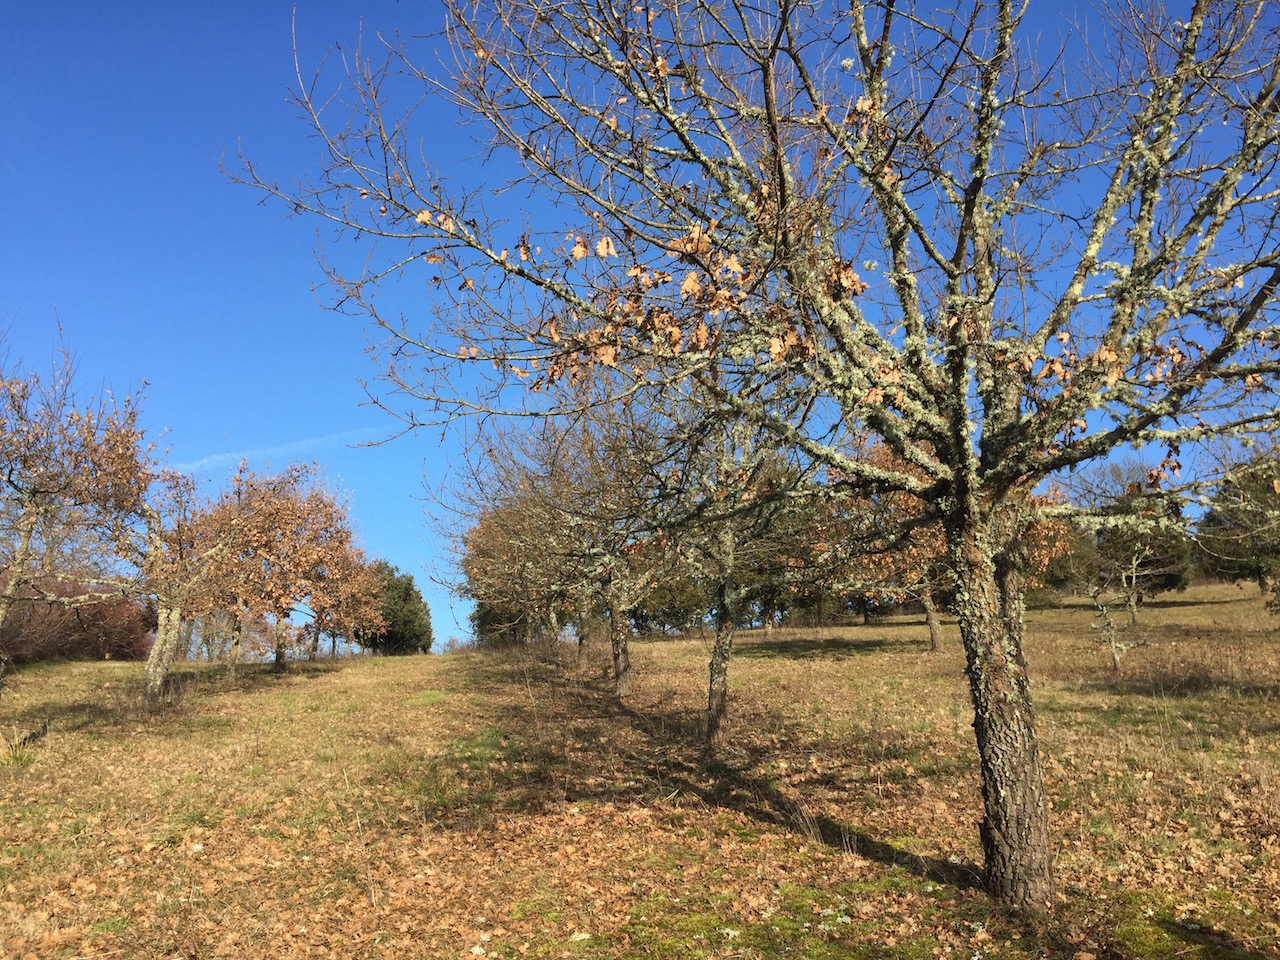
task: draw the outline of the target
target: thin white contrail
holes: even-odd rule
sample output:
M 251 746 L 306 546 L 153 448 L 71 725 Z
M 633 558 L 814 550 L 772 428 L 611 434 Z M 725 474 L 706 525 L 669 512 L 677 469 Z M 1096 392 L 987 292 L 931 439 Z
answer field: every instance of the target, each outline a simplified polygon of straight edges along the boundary
M 341 442 L 351 442 L 368 438 L 368 431 L 360 428 L 322 436 L 293 441 L 268 447 L 212 454 L 193 461 L 170 465 L 176 472 L 195 473 L 223 466 L 233 466 L 246 459 L 252 461 L 309 454 Z

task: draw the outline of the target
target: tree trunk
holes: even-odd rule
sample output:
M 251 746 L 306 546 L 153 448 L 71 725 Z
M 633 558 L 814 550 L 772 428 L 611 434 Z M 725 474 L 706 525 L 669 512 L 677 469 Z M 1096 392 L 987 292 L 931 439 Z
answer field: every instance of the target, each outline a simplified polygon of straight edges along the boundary
M 32 555 L 31 543 L 33 536 L 37 517 L 34 511 L 24 510 L 19 520 L 18 537 L 11 560 L 5 572 L 7 576 L 3 590 L 0 594 L 0 629 L 18 596 L 30 566 Z M 0 648 L 0 662 L 8 663 L 8 655 Z
M 560 625 L 557 613 L 553 605 L 549 605 L 547 614 L 549 634 L 548 639 L 548 649 L 554 651 L 559 638 L 560 630 Z
M 1137 609 L 1141 601 L 1141 593 L 1138 574 L 1139 566 L 1139 559 L 1135 556 L 1132 561 L 1131 569 L 1128 581 L 1126 593 L 1127 605 L 1130 616 L 1130 626 L 1136 626 L 1138 621 L 1137 616 Z
M 726 585 L 722 581 L 717 590 L 716 631 L 709 668 L 709 681 L 706 747 L 708 754 L 712 753 L 720 735 L 727 708 L 728 670 L 734 636 L 734 620 Z
M 926 587 L 920 595 L 920 600 L 925 616 L 926 622 L 929 632 L 929 652 L 939 652 L 942 644 L 942 632 L 931 590 Z
M 228 672 L 229 676 L 234 679 L 236 675 L 241 653 L 241 644 L 242 624 L 238 611 L 232 621 L 231 632 L 232 637 L 230 646 Z
M 988 523 L 955 533 L 959 579 L 957 606 L 975 718 L 974 725 L 980 759 L 985 816 L 980 828 L 988 892 L 997 900 L 1019 908 L 1042 912 L 1051 906 L 1054 888 L 1048 810 L 1023 643 L 1021 579 L 1014 565 L 1001 555 L 1006 544 L 995 542 Z
M 180 612 L 173 604 L 162 601 L 159 607 L 156 636 L 144 668 L 144 696 L 146 707 L 152 711 L 161 706 L 175 653 L 182 636 Z
M 275 643 L 273 671 L 277 673 L 284 672 L 286 665 L 288 629 L 287 624 L 283 617 L 278 617 L 275 626 Z
M 321 626 L 318 617 L 313 624 L 314 630 L 308 652 L 308 656 L 309 662 L 315 662 L 317 658 L 321 635 Z
M 629 626 L 625 612 L 615 600 L 609 600 L 608 605 L 610 624 L 610 636 L 613 660 L 615 687 L 618 696 L 625 696 L 631 689 L 631 670 L 629 656 Z

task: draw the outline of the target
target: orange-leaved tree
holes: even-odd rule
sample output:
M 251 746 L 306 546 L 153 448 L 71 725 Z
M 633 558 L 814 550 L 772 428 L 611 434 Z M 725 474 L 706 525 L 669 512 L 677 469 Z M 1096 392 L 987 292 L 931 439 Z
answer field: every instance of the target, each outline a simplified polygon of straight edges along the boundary
M 243 462 L 232 479 L 231 488 L 223 493 L 209 510 L 214 528 L 233 531 L 228 549 L 211 556 L 212 578 L 224 605 L 252 616 L 266 616 L 275 626 L 274 668 L 284 670 L 290 642 L 289 617 L 305 603 L 313 600 L 322 617 L 370 617 L 369 625 L 375 629 L 378 622 L 373 606 L 359 609 L 341 587 L 343 572 L 360 564 L 345 500 L 321 481 L 314 468 L 295 463 L 274 474 L 257 474 Z
M 77 387 L 73 360 L 65 347 L 55 351 L 48 373 L 16 367 L 0 372 L 0 552 L 0 626 L 19 597 L 34 597 L 65 606 L 76 606 L 121 596 L 123 585 L 113 562 L 113 550 L 121 531 L 135 520 L 145 497 L 150 470 L 150 448 L 138 423 L 138 402 L 134 396 L 118 401 L 108 393 L 84 397 Z M 0 649 L 0 677 L 7 656 Z

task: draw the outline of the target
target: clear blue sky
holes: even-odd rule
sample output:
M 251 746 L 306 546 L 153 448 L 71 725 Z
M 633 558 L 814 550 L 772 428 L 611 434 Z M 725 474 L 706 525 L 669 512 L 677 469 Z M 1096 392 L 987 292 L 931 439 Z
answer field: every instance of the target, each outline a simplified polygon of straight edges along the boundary
M 219 162 L 235 169 L 241 147 L 265 175 L 287 180 L 318 168 L 319 151 L 285 95 L 294 84 L 293 5 L 289 0 L 178 3 L 149 0 L 117 4 L 48 1 L 4 4 L 0 19 L 0 319 L 11 360 L 45 363 L 61 325 L 86 385 L 125 393 L 146 386 L 145 423 L 168 451 L 167 462 L 220 482 L 243 456 L 257 469 L 278 468 L 291 459 L 319 462 L 349 493 L 366 549 L 416 576 L 432 607 L 438 640 L 464 633 L 466 611 L 429 579 L 449 567 L 445 547 L 433 537 L 423 514 L 424 479 L 438 486 L 458 437 L 422 434 L 372 448 L 352 446 L 382 438 L 394 427 L 385 415 L 367 406 L 357 381 L 377 372 L 364 352 L 363 322 L 323 310 L 311 289 L 322 277 L 315 260 L 316 221 L 287 218 L 285 208 L 225 179 Z M 431 33 L 439 27 L 440 6 L 429 2 L 297 0 L 297 46 L 307 74 L 336 43 L 349 52 L 361 36 Z M 439 165 L 474 172 L 477 149 L 451 114 L 436 118 L 421 111 Z M 1046 24 L 1051 40 L 1066 25 L 1060 7 Z
M 236 166 L 239 145 L 265 172 L 286 179 L 316 168 L 318 152 L 285 96 L 294 78 L 291 2 L 50 2 L 5 4 L 0 19 L 0 318 L 10 359 L 46 364 L 60 323 L 86 386 L 127 393 L 146 383 L 145 424 L 167 450 L 167 462 L 221 481 L 244 456 L 258 469 L 282 467 L 289 459 L 318 462 L 349 492 L 366 550 L 414 574 L 432 606 L 438 643 L 463 632 L 466 615 L 427 576 L 447 561 L 423 517 L 423 477 L 439 481 L 450 454 L 439 435 L 405 438 L 373 449 L 350 446 L 380 438 L 392 427 L 385 415 L 365 406 L 357 379 L 374 375 L 360 320 L 329 313 L 316 302 L 315 222 L 288 219 L 283 208 L 225 180 L 218 163 Z M 387 2 L 340 3 L 299 0 L 296 11 L 299 53 L 312 68 L 335 42 L 351 49 L 362 31 L 428 32 L 438 26 L 436 5 Z M 451 122 L 441 122 L 442 147 L 461 157 L 475 150 Z

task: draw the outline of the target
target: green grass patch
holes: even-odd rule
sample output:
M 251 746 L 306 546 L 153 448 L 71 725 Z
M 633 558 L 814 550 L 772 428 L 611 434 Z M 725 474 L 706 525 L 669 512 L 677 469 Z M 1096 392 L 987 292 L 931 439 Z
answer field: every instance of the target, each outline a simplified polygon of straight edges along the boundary
M 127 917 L 119 916 L 95 922 L 88 933 L 92 937 L 121 933 L 129 928 L 130 922 Z
M 411 706 L 434 706 L 448 702 L 450 698 L 450 694 L 442 691 L 434 690 L 425 690 L 417 693 L 409 697 L 406 702 Z

